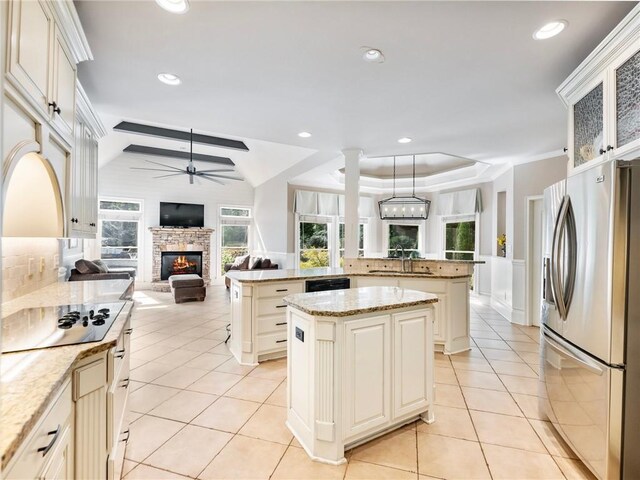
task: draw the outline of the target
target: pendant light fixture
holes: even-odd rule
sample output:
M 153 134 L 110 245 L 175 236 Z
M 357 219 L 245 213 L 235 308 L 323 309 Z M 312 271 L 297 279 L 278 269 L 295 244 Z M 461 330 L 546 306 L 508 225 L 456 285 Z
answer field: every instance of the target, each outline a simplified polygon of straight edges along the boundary
M 392 196 L 378 202 L 380 218 L 384 220 L 387 219 L 401 219 L 424 220 L 428 218 L 431 200 L 420 198 L 415 195 L 415 155 L 413 155 L 413 171 L 412 175 L 413 187 L 411 196 L 396 195 L 395 189 L 396 175 L 396 156 L 393 157 L 393 187 Z

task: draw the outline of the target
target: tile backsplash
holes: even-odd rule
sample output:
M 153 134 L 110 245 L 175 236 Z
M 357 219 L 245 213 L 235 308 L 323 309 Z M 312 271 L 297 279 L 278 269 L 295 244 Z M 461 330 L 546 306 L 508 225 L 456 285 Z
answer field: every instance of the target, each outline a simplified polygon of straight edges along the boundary
M 3 303 L 32 292 L 58 281 L 58 268 L 60 261 L 60 240 L 53 238 L 14 238 L 4 237 L 2 241 L 2 299 Z

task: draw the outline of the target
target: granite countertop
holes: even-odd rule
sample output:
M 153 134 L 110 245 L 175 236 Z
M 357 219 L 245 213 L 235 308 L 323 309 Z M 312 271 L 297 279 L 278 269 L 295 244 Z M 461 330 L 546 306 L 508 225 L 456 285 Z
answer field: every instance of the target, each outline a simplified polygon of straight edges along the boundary
M 303 280 L 324 278 L 328 278 L 368 276 L 373 277 L 400 277 L 433 279 L 445 279 L 468 278 L 470 274 L 452 274 L 448 275 L 436 274 L 427 274 L 415 272 L 411 273 L 405 273 L 396 271 L 378 272 L 360 272 L 347 273 L 341 268 L 315 268 L 311 269 L 294 269 L 272 270 L 232 270 L 226 273 L 226 276 L 233 280 L 243 283 L 256 283 L 282 281 Z
M 444 259 L 420 258 L 412 259 L 416 261 L 427 262 L 449 263 L 468 264 L 484 264 L 487 263 L 483 260 L 466 260 Z M 374 260 L 378 261 L 383 260 L 387 261 L 392 260 L 396 260 L 400 261 L 400 258 L 392 257 L 386 257 L 382 258 L 374 257 L 358 257 L 358 260 Z M 404 259 L 408 261 L 408 258 Z
M 413 290 L 396 287 L 365 287 L 352 289 L 295 294 L 284 297 L 285 303 L 310 315 L 319 316 L 342 317 L 402 308 L 436 303 L 439 299 L 436 295 Z
M 79 360 L 114 347 L 125 324 L 128 312 L 133 306 L 133 302 L 128 301 L 102 341 L 83 344 L 49 348 L 25 352 L 9 353 L 0 355 L 0 441 L 1 469 L 5 468 L 17 450 L 39 420 L 57 391 L 64 383 Z M 94 302 L 112 302 L 120 300 L 132 284 L 133 280 L 104 280 L 75 282 L 56 283 L 2 305 L 2 312 L 5 317 L 23 308 Z

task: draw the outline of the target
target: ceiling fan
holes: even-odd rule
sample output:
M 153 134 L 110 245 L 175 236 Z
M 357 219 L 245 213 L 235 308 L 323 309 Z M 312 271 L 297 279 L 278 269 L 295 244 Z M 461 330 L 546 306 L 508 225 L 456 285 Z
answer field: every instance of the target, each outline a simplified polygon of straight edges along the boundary
M 190 133 L 190 156 L 188 165 L 184 169 L 149 160 L 144 160 L 150 163 L 164 167 L 163 169 L 157 168 L 131 167 L 131 169 L 165 172 L 169 172 L 168 174 L 156 176 L 152 178 L 163 178 L 184 175 L 189 175 L 189 184 L 194 184 L 194 178 L 200 178 L 223 185 L 225 185 L 224 180 L 243 181 L 243 179 L 238 177 L 223 175 L 219 173 L 234 172 L 234 169 L 219 169 L 197 170 L 193 162 L 193 131 L 191 128 Z

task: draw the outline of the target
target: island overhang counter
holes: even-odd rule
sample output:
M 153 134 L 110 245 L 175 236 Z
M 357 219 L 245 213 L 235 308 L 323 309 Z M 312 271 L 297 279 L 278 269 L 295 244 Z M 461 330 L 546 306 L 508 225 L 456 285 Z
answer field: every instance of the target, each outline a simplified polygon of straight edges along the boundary
M 287 425 L 311 458 L 329 464 L 345 463 L 344 451 L 420 418 L 429 424 L 433 421 L 434 377 L 434 357 L 433 324 L 437 295 L 396 287 L 366 287 L 353 289 L 293 294 L 283 298 L 287 305 L 287 383 Z

